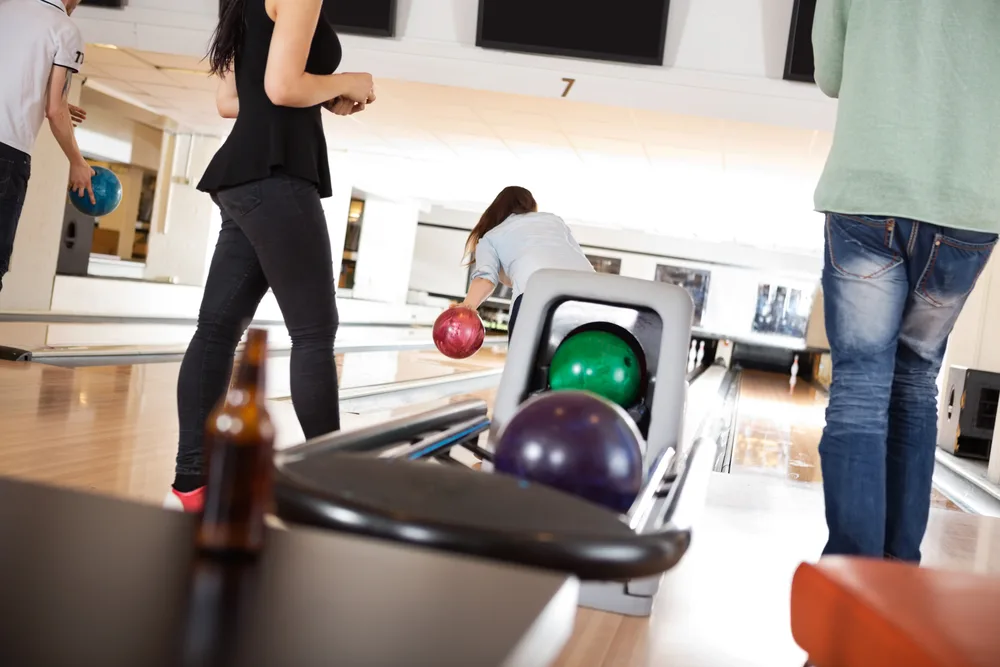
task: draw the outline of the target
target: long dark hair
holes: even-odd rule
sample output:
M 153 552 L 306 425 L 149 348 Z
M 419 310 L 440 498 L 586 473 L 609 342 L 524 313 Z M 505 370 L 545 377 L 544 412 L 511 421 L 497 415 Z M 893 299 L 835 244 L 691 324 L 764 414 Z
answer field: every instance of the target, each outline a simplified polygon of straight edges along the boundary
M 503 222 L 512 215 L 533 212 L 537 212 L 537 204 L 531 192 L 523 187 L 515 186 L 510 186 L 503 189 L 482 215 L 476 225 L 469 234 L 465 248 L 465 255 L 466 263 L 472 263 L 476 247 L 483 236 Z
M 244 12 L 245 0 L 220 0 L 219 11 L 219 21 L 213 34 L 207 56 L 211 69 L 212 74 L 221 77 L 233 69 L 233 64 L 238 50 L 242 43 L 244 31 Z

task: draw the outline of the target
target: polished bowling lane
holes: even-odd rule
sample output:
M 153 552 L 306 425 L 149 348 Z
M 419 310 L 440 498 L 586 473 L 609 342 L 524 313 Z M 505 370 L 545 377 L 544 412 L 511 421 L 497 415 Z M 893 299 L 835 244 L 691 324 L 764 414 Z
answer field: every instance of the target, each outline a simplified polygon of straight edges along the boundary
M 177 441 L 176 386 L 179 363 L 64 368 L 39 364 L 0 362 L 0 475 L 159 503 L 170 484 Z M 485 347 L 479 354 L 462 361 L 452 361 L 432 351 L 357 352 L 336 356 L 342 390 L 497 369 L 503 364 L 503 354 Z M 300 443 L 303 437 L 290 400 L 272 400 L 269 405 L 277 430 L 277 447 Z M 288 396 L 288 356 L 274 355 L 268 363 L 269 397 L 279 399 Z M 359 415 L 344 411 L 342 418 L 344 429 L 372 423 L 425 408 L 415 405 Z
M 826 395 L 808 382 L 800 381 L 791 386 L 788 375 L 745 370 L 742 374 L 731 471 L 736 474 L 754 472 L 802 482 L 821 482 L 818 447 L 825 421 Z
M 828 400 L 828 394 L 814 384 L 800 380 L 792 384 L 788 375 L 745 370 L 742 374 L 731 473 L 736 474 L 756 473 L 794 481 L 817 483 L 822 481 L 819 451 L 819 445 L 825 423 L 825 411 Z M 935 489 L 932 493 L 932 506 L 957 511 L 961 509 Z

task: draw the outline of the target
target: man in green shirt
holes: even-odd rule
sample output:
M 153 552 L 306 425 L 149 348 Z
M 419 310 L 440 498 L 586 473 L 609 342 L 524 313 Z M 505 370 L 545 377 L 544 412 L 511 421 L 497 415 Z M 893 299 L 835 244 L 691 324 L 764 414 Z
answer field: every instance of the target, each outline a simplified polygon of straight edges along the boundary
M 824 553 L 886 557 L 918 562 L 929 512 L 937 423 L 937 379 L 951 329 L 993 250 L 1000 227 L 1000 0 L 818 0 L 813 31 L 817 83 L 827 95 L 840 99 L 833 146 L 816 193 L 816 208 L 827 214 L 825 264 L 823 275 L 827 331 L 834 363 L 826 429 L 820 445 L 829 539 Z

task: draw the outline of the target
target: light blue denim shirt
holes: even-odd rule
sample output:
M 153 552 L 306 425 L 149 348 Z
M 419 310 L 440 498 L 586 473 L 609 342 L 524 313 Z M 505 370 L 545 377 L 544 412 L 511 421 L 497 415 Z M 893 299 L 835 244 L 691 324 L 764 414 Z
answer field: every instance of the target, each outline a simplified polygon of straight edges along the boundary
M 502 269 L 510 279 L 514 300 L 522 293 L 531 275 L 540 269 L 557 269 L 593 272 L 593 267 L 574 238 L 568 225 L 558 216 L 547 213 L 529 213 L 521 215 L 513 215 L 481 238 L 475 250 L 475 268 L 472 278 L 485 278 L 495 285 L 499 283 L 499 274 Z

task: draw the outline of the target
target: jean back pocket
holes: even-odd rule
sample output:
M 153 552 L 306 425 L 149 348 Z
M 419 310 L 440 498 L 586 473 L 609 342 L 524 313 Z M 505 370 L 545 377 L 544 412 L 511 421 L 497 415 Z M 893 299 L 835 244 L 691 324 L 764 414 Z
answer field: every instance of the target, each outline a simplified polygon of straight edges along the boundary
M 876 218 L 864 216 L 851 216 L 829 213 L 826 220 L 826 240 L 828 259 L 832 269 L 844 276 L 863 279 L 873 279 L 902 264 L 904 258 L 894 249 L 895 221 L 890 218 Z
M 263 199 L 259 181 L 257 181 L 223 190 L 217 193 L 216 198 L 221 208 L 225 208 L 232 217 L 243 217 L 249 215 L 261 205 Z
M 933 246 L 926 266 L 917 285 L 917 294 L 926 301 L 935 306 L 951 306 L 962 302 L 970 294 L 989 259 L 997 241 L 997 235 L 968 232 L 962 232 L 962 240 L 951 235 L 939 234 L 935 235 Z

